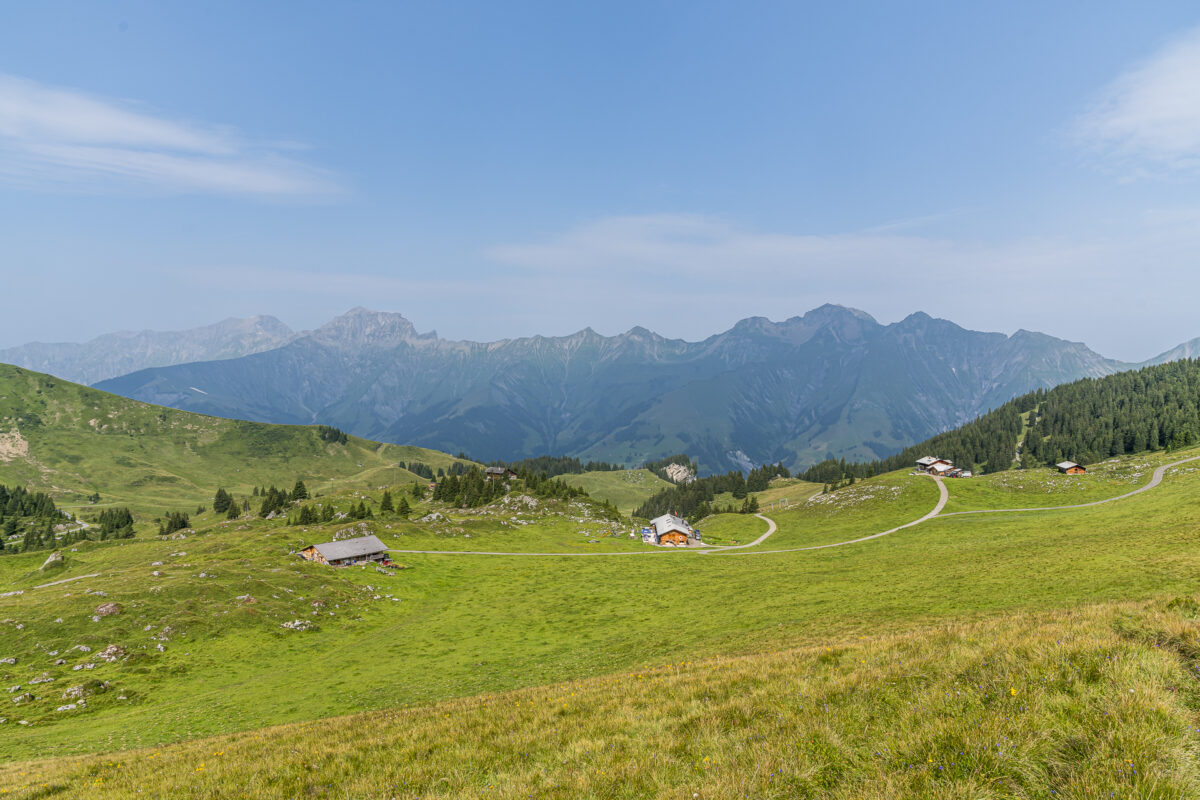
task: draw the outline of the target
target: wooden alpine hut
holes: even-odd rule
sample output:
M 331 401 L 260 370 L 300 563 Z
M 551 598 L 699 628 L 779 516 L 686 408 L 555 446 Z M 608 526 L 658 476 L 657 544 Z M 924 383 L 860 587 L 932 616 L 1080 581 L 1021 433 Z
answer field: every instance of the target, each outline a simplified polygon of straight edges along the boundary
M 387 551 L 386 546 L 374 535 L 365 536 L 320 544 L 309 545 L 300 551 L 300 555 L 307 560 L 331 566 L 348 566 L 353 564 L 379 562 L 386 559 Z
M 692 541 L 699 541 L 699 535 L 686 520 L 672 514 L 665 514 L 651 521 L 650 526 L 651 533 L 647 541 L 662 546 L 686 546 Z

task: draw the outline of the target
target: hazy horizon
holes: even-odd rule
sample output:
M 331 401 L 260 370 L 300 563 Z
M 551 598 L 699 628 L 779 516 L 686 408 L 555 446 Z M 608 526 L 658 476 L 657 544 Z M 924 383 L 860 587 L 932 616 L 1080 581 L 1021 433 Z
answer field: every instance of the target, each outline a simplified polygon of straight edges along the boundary
M 829 302 L 860 308 L 889 323 L 919 309 L 975 330 L 1033 330 L 1080 342 L 1111 358 L 1138 361 L 1200 335 L 1191 300 L 1200 290 L 1194 255 L 1200 248 L 1200 11 L 1182 1 L 1085 13 L 1030 4 L 990 8 L 819 7 L 654 2 L 574 9 L 546 3 L 442 7 L 253 5 L 38 4 L 15 7 L 0 35 L 0 226 L 6 244 L 3 279 L 13 302 L 0 317 L 0 343 L 83 341 L 119 329 L 184 329 L 263 312 L 306 330 L 358 304 L 397 311 L 449 338 L 485 340 L 593 329 L 610 334 L 641 325 L 669 337 L 699 339 L 750 315 L 782 319 Z

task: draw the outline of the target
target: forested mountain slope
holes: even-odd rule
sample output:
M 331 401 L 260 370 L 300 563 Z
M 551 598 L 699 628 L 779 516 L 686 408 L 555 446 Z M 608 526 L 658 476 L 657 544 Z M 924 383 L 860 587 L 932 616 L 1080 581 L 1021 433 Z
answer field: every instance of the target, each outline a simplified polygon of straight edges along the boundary
M 828 483 L 849 474 L 864 476 L 907 466 L 923 455 L 933 455 L 950 459 L 959 465 L 990 473 L 1013 467 L 1020 446 L 1020 466 L 1039 466 L 1070 460 L 1086 464 L 1122 454 L 1188 446 L 1200 442 L 1200 359 L 1186 359 L 1094 379 L 1084 379 L 1047 390 L 1040 389 L 1021 396 L 955 430 L 934 437 L 886 459 L 849 464 L 844 461 L 826 461 L 805 472 L 805 479 Z
M 588 329 L 566 337 L 536 337 L 484 343 L 447 340 L 420 333 L 402 316 L 357 309 L 281 348 L 236 359 L 145 370 L 99 384 L 101 388 L 141 400 L 221 416 L 287 423 L 326 423 L 377 440 L 415 444 L 486 459 L 518 459 L 547 453 L 628 464 L 687 451 L 707 474 L 777 462 L 803 467 L 830 455 L 871 460 L 969 420 L 1021 393 L 1088 376 L 1104 376 L 1129 366 L 1097 355 L 1085 346 L 1022 330 L 1012 336 L 971 331 L 921 313 L 884 326 L 864 312 L 828 305 L 779 323 L 753 317 L 699 343 L 668 339 L 640 327 L 610 338 Z

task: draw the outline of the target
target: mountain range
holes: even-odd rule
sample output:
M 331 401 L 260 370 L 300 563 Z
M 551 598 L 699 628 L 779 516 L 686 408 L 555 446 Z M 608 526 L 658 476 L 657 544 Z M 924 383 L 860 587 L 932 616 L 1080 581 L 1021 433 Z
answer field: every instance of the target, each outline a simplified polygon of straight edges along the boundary
M 297 337 L 287 325 L 272 316 L 255 316 L 242 319 L 231 318 L 215 324 L 184 331 L 124 331 L 107 334 L 83 343 L 32 343 L 0 350 L 0 362 L 53 374 L 63 379 L 89 384 L 146 368 L 191 362 L 234 358 L 279 347 Z
M 357 308 L 278 347 L 237 357 L 145 369 L 95 384 L 98 388 L 148 402 L 219 416 L 293 424 L 325 423 L 363 437 L 469 454 L 479 459 L 514 459 L 548 453 L 632 464 L 686 450 L 707 473 L 779 461 L 795 468 L 832 456 L 871 460 L 961 424 L 1023 392 L 1087 377 L 1097 377 L 1139 366 L 1102 357 L 1084 345 L 1025 330 L 1010 335 L 972 331 L 920 312 L 886 326 L 860 310 L 827 305 L 781 322 L 755 317 L 699 342 L 668 339 L 639 326 L 617 336 L 602 336 L 589 328 L 568 336 L 519 338 L 485 343 L 449 340 L 418 331 L 402 315 Z M 1145 363 L 1159 363 L 1197 351 L 1194 340 Z

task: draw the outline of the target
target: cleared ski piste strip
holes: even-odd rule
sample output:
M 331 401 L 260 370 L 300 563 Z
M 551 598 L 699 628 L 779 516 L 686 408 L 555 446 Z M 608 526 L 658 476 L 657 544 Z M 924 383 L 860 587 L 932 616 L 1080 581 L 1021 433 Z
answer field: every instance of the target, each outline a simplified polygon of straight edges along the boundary
M 1194 456 L 1156 467 L 1148 483 L 1122 495 L 1079 504 L 1045 507 L 977 510 L 942 513 L 950 497 L 942 478 L 928 476 L 938 484 L 939 500 L 931 511 L 918 519 L 885 531 L 840 542 L 792 548 L 748 550 L 767 540 L 777 530 L 774 521 L 760 514 L 754 515 L 768 523 L 768 531 L 752 543 L 743 545 L 677 549 L 659 549 L 643 551 L 597 553 L 552 553 L 388 549 L 390 553 L 469 556 L 473 555 L 523 557 L 606 557 L 663 555 L 680 552 L 690 552 L 708 556 L 717 555 L 760 555 L 818 550 L 851 545 L 877 539 L 920 524 L 931 519 L 980 514 L 1013 513 L 1064 510 L 1093 507 L 1125 499 L 1152 490 L 1161 484 L 1168 470 L 1186 463 L 1200 460 L 1200 456 Z

